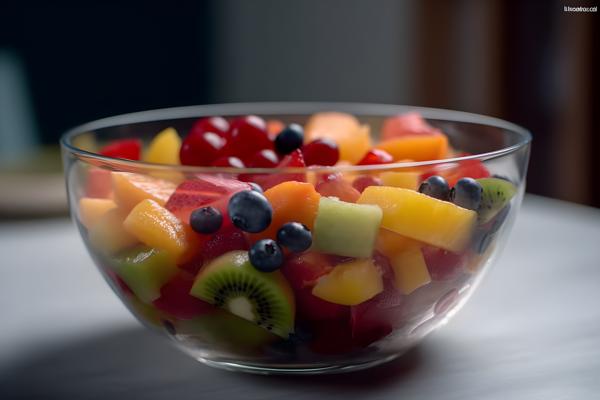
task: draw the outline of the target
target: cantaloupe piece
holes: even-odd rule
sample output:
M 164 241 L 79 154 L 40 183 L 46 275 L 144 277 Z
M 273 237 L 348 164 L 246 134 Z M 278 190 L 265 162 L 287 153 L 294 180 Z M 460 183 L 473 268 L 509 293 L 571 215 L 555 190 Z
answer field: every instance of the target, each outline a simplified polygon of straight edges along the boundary
M 419 136 L 407 136 L 389 140 L 379 143 L 376 148 L 384 150 L 394 157 L 394 160 L 411 159 L 415 161 L 424 161 L 441 159 L 445 158 L 448 150 L 448 138 L 444 135 L 423 135 Z
M 96 224 L 92 225 L 88 232 L 88 238 L 91 245 L 97 250 L 107 254 L 113 254 L 119 251 L 139 243 L 137 238 L 124 229 L 123 224 L 127 214 L 117 208 L 113 208 L 105 213 Z
M 265 238 L 275 239 L 278 229 L 284 224 L 288 222 L 298 222 L 304 224 L 312 231 L 319 206 L 319 201 L 321 197 L 312 184 L 303 182 L 290 181 L 279 184 L 263 192 L 273 209 L 272 221 L 269 227 L 260 233 L 249 235 L 254 242 Z
M 165 250 L 174 256 L 178 258 L 187 253 L 189 243 L 184 224 L 174 215 L 155 201 L 150 199 L 145 199 L 133 208 L 123 223 L 124 229 L 143 243 L 149 246 Z
M 429 283 L 431 279 L 420 245 L 410 245 L 390 258 L 390 262 L 395 276 L 395 282 L 396 286 L 403 294 L 408 295 L 418 288 Z
M 344 160 L 354 164 L 360 161 L 366 152 L 371 148 L 370 127 L 367 125 L 360 125 L 359 121 L 353 116 L 349 114 L 337 112 L 323 112 L 312 115 L 305 125 L 305 144 L 319 138 L 329 138 L 336 142 L 340 151 L 340 160 Z
M 150 143 L 144 155 L 144 161 L 153 163 L 173 165 L 179 165 L 179 153 L 181 145 L 181 139 L 174 128 L 170 127 L 165 129 L 157 134 Z
M 365 189 L 358 200 L 358 204 L 369 204 L 378 205 L 383 211 L 382 227 L 413 239 L 457 253 L 461 252 L 470 241 L 477 217 L 477 212 L 462 208 L 451 203 L 436 199 L 412 190 L 382 186 L 372 186 Z
M 167 180 L 152 177 L 147 175 L 124 172 L 112 172 L 112 179 L 115 200 L 120 209 L 125 211 L 129 211 L 143 200 L 150 199 L 163 206 L 167 201 L 176 188 L 176 184 Z
M 382 186 L 386 186 L 397 187 L 414 190 L 418 190 L 417 189 L 420 183 L 421 178 L 421 174 L 418 172 L 414 172 L 410 171 L 400 172 L 388 171 L 380 174 L 380 178 L 382 182 Z
M 90 166 L 87 172 L 87 177 L 85 183 L 85 196 L 93 198 L 112 198 L 113 193 L 112 188 L 111 171 L 93 166 Z
M 88 230 L 99 221 L 108 211 L 117 207 L 116 203 L 110 199 L 94 198 L 84 197 L 79 200 L 79 206 L 78 208 L 80 221 Z
M 383 280 L 380 272 L 371 259 L 359 259 L 349 262 L 343 263 L 338 265 L 328 274 L 319 278 L 311 293 L 315 296 L 332 303 L 351 306 L 359 304 L 372 298 L 383 291 Z

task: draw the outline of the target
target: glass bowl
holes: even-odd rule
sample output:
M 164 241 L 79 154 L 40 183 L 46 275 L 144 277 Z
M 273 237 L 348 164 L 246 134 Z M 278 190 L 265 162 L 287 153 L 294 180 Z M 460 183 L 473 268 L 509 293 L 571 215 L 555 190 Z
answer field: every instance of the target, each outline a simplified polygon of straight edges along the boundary
M 89 253 L 105 280 L 133 315 L 146 327 L 172 340 L 179 349 L 207 365 L 246 372 L 302 374 L 349 371 L 370 367 L 396 358 L 444 323 L 464 305 L 504 246 L 523 197 L 531 136 L 525 129 L 495 118 L 453 111 L 388 105 L 325 103 L 252 103 L 184 107 L 135 113 L 103 119 L 70 130 L 61 139 L 70 210 Z M 165 165 L 100 156 L 96 150 L 114 139 L 137 138 L 147 145 L 157 133 L 171 126 L 184 136 L 199 117 L 222 116 L 228 119 L 251 114 L 283 122 L 304 124 L 314 112 L 337 111 L 352 114 L 368 127 L 375 143 L 386 118 L 412 111 L 420 113 L 430 125 L 446 133 L 455 157 L 432 161 L 408 161 L 379 165 L 351 165 L 343 162 L 330 167 L 242 168 Z M 299 221 L 312 228 L 312 248 L 301 253 L 284 250 L 285 261 L 280 271 L 260 272 L 248 262 L 248 247 L 260 237 L 273 237 L 278 227 L 269 227 L 269 234 L 248 234 L 237 229 L 226 216 L 218 233 L 199 234 L 189 227 L 190 211 L 211 204 L 225 213 L 231 194 L 250 189 L 249 180 L 267 187 L 286 187 L 267 196 L 274 210 L 272 224 Z M 487 202 L 474 211 L 415 192 L 421 181 L 431 175 L 443 175 L 452 186 L 460 177 L 487 178 Z

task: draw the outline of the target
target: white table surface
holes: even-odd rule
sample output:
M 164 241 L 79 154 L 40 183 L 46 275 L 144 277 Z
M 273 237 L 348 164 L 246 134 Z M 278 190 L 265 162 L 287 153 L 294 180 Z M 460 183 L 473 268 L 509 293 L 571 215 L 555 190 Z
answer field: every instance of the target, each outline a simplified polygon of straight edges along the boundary
M 600 399 L 600 210 L 531 196 L 527 196 L 504 254 L 466 306 L 452 321 L 398 361 L 366 371 L 343 375 L 311 377 L 268 377 L 226 372 L 204 366 L 182 354 L 167 342 L 142 328 L 119 302 L 94 268 L 73 225 L 67 220 L 0 223 L 0 394 L 0 399 L 22 398 L 175 399 L 325 399 L 338 397 L 368 399 Z

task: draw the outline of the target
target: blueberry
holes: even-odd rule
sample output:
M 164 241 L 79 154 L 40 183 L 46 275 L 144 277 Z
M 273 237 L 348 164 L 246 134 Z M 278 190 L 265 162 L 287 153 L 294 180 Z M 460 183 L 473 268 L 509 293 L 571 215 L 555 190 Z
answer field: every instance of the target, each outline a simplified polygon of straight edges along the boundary
M 254 182 L 249 182 L 247 183 L 251 186 L 251 190 L 255 191 L 262 194 L 264 192 L 261 186 L 258 184 Z
M 263 231 L 270 225 L 272 218 L 272 208 L 266 197 L 257 191 L 250 190 L 246 190 L 234 194 L 229 201 L 228 206 L 228 212 L 231 220 L 235 226 L 246 232 L 255 233 Z
M 303 145 L 304 137 L 303 129 L 300 125 L 296 124 L 290 124 L 282 131 L 278 134 L 274 142 L 276 151 L 280 154 L 288 154 L 295 150 L 299 148 Z
M 423 181 L 419 187 L 418 191 L 431 197 L 442 200 L 447 201 L 449 197 L 450 190 L 449 186 L 447 182 L 443 177 L 435 175 L 428 178 L 427 180 Z
M 278 269 L 282 266 L 284 258 L 282 250 L 278 244 L 273 239 L 263 239 L 256 242 L 249 250 L 249 258 L 251 263 L 258 271 L 265 272 L 272 272 Z
M 478 210 L 481 203 L 483 188 L 477 181 L 471 178 L 463 178 L 457 181 L 457 182 L 450 192 L 449 200 L 458 206 L 472 210 Z
M 221 227 L 223 219 L 222 215 L 219 210 L 213 207 L 208 206 L 196 209 L 191 213 L 189 222 L 191 227 L 195 232 L 203 234 L 211 234 L 217 232 Z
M 312 244 L 312 235 L 309 229 L 303 224 L 296 222 L 290 222 L 283 225 L 277 232 L 277 243 L 281 246 L 286 247 L 293 252 L 302 252 L 308 249 Z

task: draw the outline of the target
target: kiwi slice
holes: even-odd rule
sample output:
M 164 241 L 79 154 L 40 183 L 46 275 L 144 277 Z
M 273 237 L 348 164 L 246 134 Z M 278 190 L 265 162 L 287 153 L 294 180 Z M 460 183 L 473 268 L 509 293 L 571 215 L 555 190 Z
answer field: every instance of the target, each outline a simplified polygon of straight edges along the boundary
M 481 178 L 477 180 L 483 188 L 481 203 L 478 212 L 479 217 L 478 218 L 480 224 L 484 224 L 488 222 L 498 214 L 509 202 L 516 193 L 516 186 L 506 179 L 494 178 Z
M 213 260 L 201 270 L 189 294 L 216 306 L 227 310 L 231 313 L 252 322 L 277 335 L 286 338 L 293 332 L 295 309 L 293 293 L 287 281 L 279 271 L 265 273 L 257 270 L 251 265 L 247 251 L 231 251 Z

